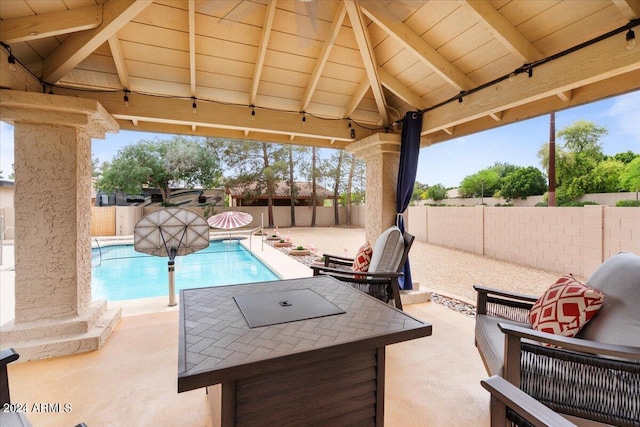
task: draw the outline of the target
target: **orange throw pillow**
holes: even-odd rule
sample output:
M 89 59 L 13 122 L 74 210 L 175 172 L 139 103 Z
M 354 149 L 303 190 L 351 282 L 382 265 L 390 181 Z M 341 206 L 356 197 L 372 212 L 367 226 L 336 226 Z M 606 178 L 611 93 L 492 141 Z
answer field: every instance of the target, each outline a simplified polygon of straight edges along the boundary
M 364 272 L 368 271 L 372 255 L 373 250 L 370 243 L 366 242 L 365 244 L 361 246 L 356 255 L 353 262 L 352 269 L 354 271 L 359 271 Z

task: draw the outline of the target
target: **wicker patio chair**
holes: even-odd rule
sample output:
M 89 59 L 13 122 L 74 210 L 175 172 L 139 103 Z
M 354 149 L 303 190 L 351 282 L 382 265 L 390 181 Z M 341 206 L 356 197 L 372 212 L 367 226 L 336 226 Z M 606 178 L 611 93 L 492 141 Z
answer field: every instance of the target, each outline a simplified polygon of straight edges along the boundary
M 598 314 L 573 338 L 532 330 L 527 314 L 538 297 L 518 294 L 477 286 L 476 345 L 489 374 L 501 376 L 528 395 L 579 425 L 592 425 L 587 420 L 618 426 L 640 426 L 640 308 L 640 257 L 630 253 L 621 253 L 610 258 L 601 265 L 587 281 L 588 285 L 604 293 L 604 302 Z
M 323 254 L 325 266 L 311 266 L 314 275 L 324 274 L 329 275 L 341 281 L 348 282 L 354 287 L 387 303 L 393 299 L 396 308 L 402 309 L 398 279 L 403 276 L 402 269 L 406 261 L 415 237 L 407 232 L 401 233 L 398 227 L 392 226 L 379 236 L 373 248 L 373 252 L 369 269 L 366 273 L 362 272 L 354 273 L 350 268 L 353 264 L 354 259 L 335 255 Z
M 524 427 L 576 427 L 576 425 L 528 395 L 499 376 L 493 376 L 489 378 L 481 381 L 481 385 L 491 393 L 490 407 L 491 427 L 505 427 L 505 421 L 513 426 Z

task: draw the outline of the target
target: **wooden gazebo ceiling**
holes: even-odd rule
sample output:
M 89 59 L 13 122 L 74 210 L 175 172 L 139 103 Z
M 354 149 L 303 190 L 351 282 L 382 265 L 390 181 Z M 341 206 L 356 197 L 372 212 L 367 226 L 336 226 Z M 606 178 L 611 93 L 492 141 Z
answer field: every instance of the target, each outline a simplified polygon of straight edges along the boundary
M 640 88 L 640 46 L 627 50 L 624 26 L 634 26 L 639 38 L 640 0 L 245 0 L 13 0 L 0 2 L 0 39 L 29 71 L 8 72 L 8 49 L 2 49 L 0 85 L 5 88 L 69 95 L 96 99 L 117 119 L 122 129 L 251 139 L 341 148 L 350 142 L 376 132 L 399 132 L 393 124 L 411 110 L 425 110 L 422 145 L 427 145 Z M 552 60 L 548 58 L 616 29 L 621 31 L 608 38 Z

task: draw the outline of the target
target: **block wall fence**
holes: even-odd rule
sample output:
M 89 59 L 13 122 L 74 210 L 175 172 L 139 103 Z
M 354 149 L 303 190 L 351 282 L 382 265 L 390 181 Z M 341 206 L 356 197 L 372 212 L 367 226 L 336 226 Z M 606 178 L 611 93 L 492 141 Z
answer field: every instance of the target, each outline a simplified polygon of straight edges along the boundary
M 629 251 L 640 255 L 640 208 L 628 207 L 612 207 L 597 205 L 581 207 L 489 207 L 485 206 L 463 207 L 409 207 L 406 216 L 409 230 L 419 241 L 462 250 L 533 267 L 563 273 L 570 273 L 584 278 L 589 276 L 603 261 L 621 251 Z

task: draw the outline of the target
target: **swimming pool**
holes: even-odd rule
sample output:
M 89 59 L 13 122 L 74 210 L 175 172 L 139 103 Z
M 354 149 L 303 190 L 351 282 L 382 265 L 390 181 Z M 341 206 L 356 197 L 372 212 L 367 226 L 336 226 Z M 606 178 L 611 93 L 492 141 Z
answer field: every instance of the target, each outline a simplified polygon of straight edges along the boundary
M 162 296 L 168 295 L 168 257 L 157 257 L 136 252 L 132 245 L 115 245 L 92 249 L 92 291 L 94 300 L 102 300 L 117 301 Z M 276 280 L 278 276 L 237 241 L 212 241 L 208 248 L 189 255 L 176 257 L 175 262 L 175 280 L 176 294 L 181 289 Z

